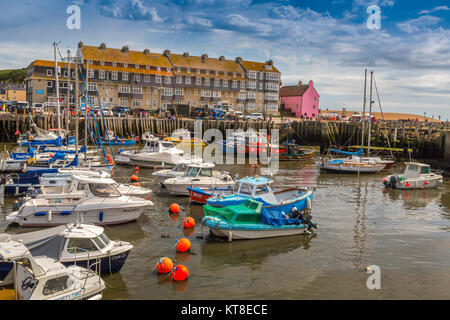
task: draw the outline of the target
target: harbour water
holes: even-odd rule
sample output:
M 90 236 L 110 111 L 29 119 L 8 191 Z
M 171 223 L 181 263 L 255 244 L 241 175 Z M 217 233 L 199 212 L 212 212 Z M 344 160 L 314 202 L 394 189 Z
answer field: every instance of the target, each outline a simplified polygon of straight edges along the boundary
M 344 175 L 321 173 L 313 162 L 280 162 L 280 169 L 273 178 L 275 187 L 314 186 L 312 217 L 319 227 L 312 236 L 295 236 L 269 239 L 229 242 L 210 237 L 208 229 L 201 226 L 202 206 L 189 204 L 189 197 L 171 197 L 151 175 L 152 169 L 139 169 L 140 185 L 151 187 L 155 192 L 150 196 L 155 206 L 143 214 L 137 222 L 106 228 L 109 236 L 113 239 L 133 242 L 134 247 L 121 272 L 102 276 L 109 286 L 104 292 L 104 299 L 335 299 L 450 299 L 450 182 L 446 181 L 437 189 L 408 191 L 396 190 L 383 190 L 381 179 L 385 172 L 374 175 Z M 190 274 L 187 281 L 177 282 L 171 281 L 170 276 L 156 274 L 155 263 L 165 255 L 188 267 Z M 11 212 L 15 198 L 5 198 L 0 213 L 0 232 L 20 233 L 37 229 L 9 226 L 4 217 Z M 368 290 L 366 283 L 369 274 L 365 272 L 365 266 L 378 265 L 381 271 L 381 289 Z M 250 174 L 250 165 L 219 165 L 217 170 L 225 170 L 242 177 Z M 135 168 L 118 166 L 113 176 L 119 182 L 128 182 Z M 175 243 L 180 237 L 188 237 L 192 243 L 191 253 L 176 254 Z M 183 231 L 182 221 L 187 214 L 197 219 L 193 233 Z M 168 206 L 175 201 L 187 210 L 179 216 L 168 214 Z M 400 167 L 388 171 L 404 170 Z

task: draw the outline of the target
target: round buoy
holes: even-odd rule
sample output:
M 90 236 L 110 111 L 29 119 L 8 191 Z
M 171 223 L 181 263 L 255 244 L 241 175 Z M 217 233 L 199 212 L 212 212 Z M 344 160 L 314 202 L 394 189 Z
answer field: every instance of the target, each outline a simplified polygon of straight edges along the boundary
M 191 217 L 187 217 L 183 220 L 183 224 L 184 228 L 193 228 L 195 225 L 195 220 Z
M 176 268 L 173 269 L 172 276 L 173 280 L 177 281 L 181 281 L 186 280 L 189 274 L 189 271 L 187 267 L 181 264 L 174 267 Z
M 137 175 L 132 175 L 130 178 L 131 181 L 133 181 L 137 182 L 139 179 Z
M 171 259 L 167 257 L 164 257 L 160 259 L 156 266 L 157 269 L 159 273 L 167 273 L 173 270 L 173 263 Z
M 132 186 L 139 187 L 140 187 L 142 186 L 138 183 L 133 183 Z
M 410 183 L 408 182 L 406 182 L 405 186 L 408 187 L 410 187 Z
M 139 167 L 135 167 L 135 171 L 139 170 Z
M 382 182 L 384 183 L 386 181 L 386 177 L 383 177 Z
M 180 206 L 178 204 L 174 203 L 170 205 L 169 210 L 172 213 L 179 214 L 180 212 Z
M 110 154 L 106 154 L 106 158 L 111 158 L 111 155 Z
M 430 182 L 426 181 L 425 180 L 424 185 L 428 185 L 429 183 Z
M 191 246 L 191 243 L 189 239 L 185 238 L 182 238 L 177 241 L 177 246 L 176 244 L 177 251 L 181 252 L 185 252 L 189 250 Z

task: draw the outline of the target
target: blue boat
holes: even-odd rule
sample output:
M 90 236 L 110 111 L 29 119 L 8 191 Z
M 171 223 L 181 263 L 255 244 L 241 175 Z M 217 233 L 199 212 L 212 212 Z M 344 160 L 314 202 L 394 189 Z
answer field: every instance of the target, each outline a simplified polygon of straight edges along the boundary
M 45 146 L 57 146 L 55 147 L 66 145 L 75 145 L 77 139 L 73 136 L 63 138 L 60 136 L 56 137 L 58 138 L 52 139 L 36 139 L 22 140 L 19 142 L 20 146 L 24 147 Z
M 295 211 L 289 214 L 275 210 L 270 210 L 260 202 L 250 199 L 242 203 L 221 208 L 205 205 L 203 208 L 203 216 L 202 223 L 208 227 L 214 235 L 221 237 L 227 237 L 229 242 L 235 239 L 251 239 L 275 237 L 304 234 L 312 234 L 312 228 L 317 228 L 317 226 L 311 219 L 310 210 L 300 211 Z
M 308 188 L 289 188 L 278 191 L 273 191 L 271 186 L 274 181 L 266 177 L 256 176 L 258 177 L 246 177 L 237 181 L 234 189 L 234 193 L 214 196 L 207 200 L 207 204 L 216 207 L 223 207 L 235 205 L 239 205 L 249 199 L 252 199 L 262 203 L 262 206 L 272 211 L 277 211 L 286 213 L 290 213 L 293 209 L 298 210 L 311 209 L 312 194 L 312 190 Z

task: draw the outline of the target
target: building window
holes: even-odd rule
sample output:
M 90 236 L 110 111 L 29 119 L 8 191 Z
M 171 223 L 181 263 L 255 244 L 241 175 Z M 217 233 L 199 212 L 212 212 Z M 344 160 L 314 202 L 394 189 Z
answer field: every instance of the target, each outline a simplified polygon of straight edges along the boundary
M 144 82 L 149 83 L 150 81 L 150 76 L 149 75 L 145 75 L 144 78 Z
M 133 86 L 132 89 L 132 93 L 135 94 L 142 94 L 142 87 L 138 86 Z
M 150 66 L 148 65 L 145 66 L 146 70 L 150 70 Z
M 106 91 L 106 84 L 103 83 L 102 86 L 102 90 L 105 91 Z
M 172 96 L 173 94 L 173 89 L 171 88 L 163 88 L 163 90 L 162 94 L 165 96 Z
M 197 69 L 197 74 L 200 74 L 201 73 L 200 69 Z
M 113 71 L 111 74 L 111 79 L 114 80 L 118 80 L 118 72 L 117 71 Z
M 139 74 L 135 74 L 134 76 L 134 80 L 137 82 L 141 81 L 140 80 L 140 75 Z
M 141 68 L 140 67 L 140 65 L 136 64 L 135 67 L 137 69 Z
M 113 67 L 116 67 L 117 65 L 116 61 L 115 63 L 114 61 L 112 64 Z
M 150 87 L 146 87 L 146 91 L 147 93 L 151 93 L 151 88 Z
M 241 81 L 240 84 L 241 89 L 245 89 L 245 81 Z
M 124 63 L 124 68 L 127 68 L 128 66 L 128 64 Z
M 263 84 L 261 81 L 259 84 L 259 90 L 263 90 Z
M 222 82 L 223 87 L 228 87 L 228 80 L 225 80 L 225 78 Z
M 182 76 L 177 76 L 176 79 L 176 83 L 178 84 L 182 84 Z
M 220 85 L 220 80 L 216 80 L 218 79 L 214 80 L 214 85 L 215 87 L 219 87 Z
M 122 73 L 122 81 L 128 81 L 128 73 Z
M 54 85 L 53 84 L 52 81 L 47 81 L 47 87 L 50 88 Z
M 198 90 L 194 90 L 194 95 L 198 95 Z
M 206 70 L 205 72 L 208 76 L 210 72 L 209 71 L 209 70 Z
M 133 107 L 140 107 L 141 105 L 141 100 L 137 99 L 133 99 Z
M 217 71 L 215 72 L 216 76 L 219 76 L 219 71 Z
M 179 87 L 175 88 L 175 95 L 183 95 L 183 88 L 177 88 Z
M 314 103 L 316 101 L 316 97 L 314 97 L 313 99 Z
M 112 84 L 110 87 L 110 91 L 114 92 L 112 91 L 114 91 L 114 86 Z
M 201 85 L 201 81 L 202 82 L 200 77 L 197 77 L 196 80 L 196 85 Z
M 120 106 L 124 107 L 128 107 L 128 99 L 126 98 L 120 98 Z
M 193 106 L 197 106 L 197 101 L 194 100 L 192 104 Z
M 157 106 L 157 101 L 155 98 L 153 101 L 153 107 L 156 108 Z
M 187 84 L 191 84 L 191 77 L 189 76 L 188 75 L 185 79 L 185 83 Z
M 100 62 L 101 66 L 104 66 L 106 64 L 104 63 L 106 62 L 102 61 Z
M 97 84 L 94 82 L 89 82 L 88 85 L 88 91 L 97 91 Z
M 161 75 L 156 75 L 155 80 L 156 83 L 161 83 Z
M 100 70 L 99 73 L 99 79 L 105 79 L 105 71 L 104 70 Z
M 171 84 L 171 77 L 170 76 L 166 76 L 165 79 L 165 84 Z
M 161 67 L 158 66 L 157 69 L 157 71 L 161 71 Z
M 191 68 L 187 68 L 187 73 L 190 73 L 191 70 L 189 69 Z
M 259 99 L 263 99 L 263 93 L 260 92 L 258 95 Z
M 232 83 L 232 88 L 237 88 L 237 81 L 233 80 Z
M 210 79 L 209 78 L 205 78 L 204 81 L 204 85 L 206 86 L 210 86 Z
M 177 71 L 180 72 L 181 72 L 181 67 L 177 67 Z
M 92 79 L 93 77 L 94 79 L 94 69 L 93 71 L 92 69 L 88 71 L 88 78 Z
M 149 99 L 146 100 L 146 105 L 149 106 L 151 105 L 151 100 Z
M 154 94 L 158 94 L 158 89 L 156 88 L 154 88 Z
M 260 72 L 259 75 L 259 79 L 262 80 L 263 80 L 263 72 Z

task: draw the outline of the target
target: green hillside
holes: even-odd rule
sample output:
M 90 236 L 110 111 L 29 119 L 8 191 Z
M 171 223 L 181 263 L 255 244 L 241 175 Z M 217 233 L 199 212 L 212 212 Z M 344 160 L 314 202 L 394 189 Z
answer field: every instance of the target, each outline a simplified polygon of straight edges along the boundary
M 0 70 L 0 82 L 3 82 L 7 81 L 11 83 L 20 83 L 24 81 L 26 74 L 26 69 L 24 68 L 22 69 L 21 69 Z

